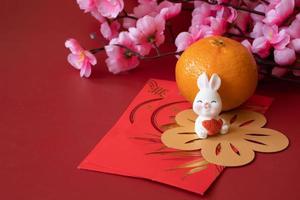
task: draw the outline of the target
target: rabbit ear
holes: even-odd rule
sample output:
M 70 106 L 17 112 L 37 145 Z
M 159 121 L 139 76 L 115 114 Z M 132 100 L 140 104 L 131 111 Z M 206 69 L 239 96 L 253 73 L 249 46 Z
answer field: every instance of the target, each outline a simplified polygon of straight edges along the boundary
M 208 88 L 209 86 L 208 78 L 206 73 L 204 72 L 198 77 L 197 82 L 197 84 L 199 89 Z
M 219 76 L 218 75 L 214 73 L 213 75 L 212 73 L 212 75 L 209 82 L 209 86 L 212 90 L 216 91 L 220 88 L 221 84 L 221 80 Z

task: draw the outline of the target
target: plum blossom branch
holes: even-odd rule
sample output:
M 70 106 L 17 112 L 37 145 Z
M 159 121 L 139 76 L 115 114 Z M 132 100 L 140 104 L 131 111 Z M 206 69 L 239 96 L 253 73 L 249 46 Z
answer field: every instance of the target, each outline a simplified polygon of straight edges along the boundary
M 138 20 L 138 18 L 134 16 L 129 15 L 124 9 L 123 11 L 123 15 L 119 15 L 116 19 L 128 18 L 136 20 Z
M 92 54 L 95 54 L 101 51 L 104 51 L 105 49 L 105 47 L 99 47 L 101 48 L 97 48 L 89 50 Z
M 129 54 L 137 57 L 142 60 L 155 59 L 156 59 L 168 56 L 175 55 L 181 55 L 183 51 L 178 51 L 180 52 L 175 51 L 173 52 L 157 53 L 157 55 L 153 56 L 144 56 L 137 52 L 123 45 L 119 44 L 116 44 L 114 45 L 125 49 Z
M 236 37 L 246 39 L 253 40 L 256 39 L 249 36 L 242 34 L 244 35 L 240 34 L 230 33 L 226 33 L 227 36 L 232 37 Z
M 216 35 L 221 35 L 229 37 L 240 42 L 254 55 L 257 64 L 261 66 L 260 70 L 264 73 L 277 76 L 284 76 L 290 72 L 296 76 L 300 76 L 300 15 L 300 0 L 278 0 L 274 1 L 266 0 L 165 0 L 139 0 L 137 6 L 127 13 L 124 8 L 126 1 L 122 0 L 107 1 L 85 0 L 76 1 L 85 13 L 89 13 L 99 21 L 100 25 L 100 33 L 108 42 L 104 47 L 86 50 L 75 40 L 71 39 L 66 42 L 66 46 L 71 52 L 68 56 L 68 60 L 71 65 L 80 71 L 81 76 L 88 77 L 91 72 L 92 66 L 96 65 L 96 59 L 93 54 L 103 51 L 108 55 L 105 61 L 109 71 L 115 74 L 120 72 L 129 70 L 139 66 L 140 60 L 157 59 L 172 55 L 179 55 L 192 44 L 205 37 Z M 169 20 L 185 11 L 189 11 L 192 17 L 191 24 L 187 30 L 179 33 L 174 34 L 172 27 Z M 174 52 L 161 52 L 160 47 L 166 40 L 166 34 L 178 49 Z M 178 25 L 176 22 L 172 25 Z
M 137 57 L 142 60 L 152 59 L 156 59 L 172 55 L 180 55 L 184 52 L 182 51 L 178 51 L 161 53 L 157 53 L 157 55 L 153 56 L 144 56 L 139 53 L 134 51 L 127 47 L 123 45 L 117 44 L 114 45 L 125 49 L 129 55 L 133 55 Z M 259 57 L 256 55 L 254 55 L 254 57 L 258 64 L 269 66 L 275 66 L 281 68 L 289 69 L 294 70 L 300 70 L 300 66 L 281 66 L 270 60 L 264 60 Z M 104 50 L 104 48 L 97 48 L 99 49 L 95 49 L 89 50 L 92 52 L 98 52 Z M 236 34 L 235 36 L 237 36 Z
M 180 52 L 175 51 L 162 53 L 160 52 L 156 54 L 158 55 L 152 56 L 144 56 L 137 52 L 123 45 L 119 44 L 114 44 L 114 46 L 117 46 L 122 48 L 126 50 L 128 54 L 131 54 L 128 56 L 135 56 L 142 60 L 151 59 L 155 59 L 164 57 L 172 55 L 178 55 L 182 54 L 183 51 L 178 51 Z M 93 53 L 91 54 L 96 54 L 100 52 L 105 50 L 105 47 L 101 47 L 100 48 L 90 49 L 89 52 Z

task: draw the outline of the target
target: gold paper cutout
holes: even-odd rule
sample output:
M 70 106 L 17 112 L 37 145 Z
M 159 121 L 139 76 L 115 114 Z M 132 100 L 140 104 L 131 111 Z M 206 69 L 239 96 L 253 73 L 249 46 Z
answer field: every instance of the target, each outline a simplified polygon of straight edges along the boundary
M 266 119 L 262 114 L 255 112 L 243 110 L 235 110 L 221 114 L 221 117 L 230 123 L 230 131 L 226 134 L 209 137 L 206 139 L 200 139 L 196 134 L 194 130 L 194 125 L 197 115 L 190 109 L 181 112 L 176 115 L 175 120 L 179 127 L 171 128 L 164 132 L 161 137 L 162 142 L 168 147 L 183 150 L 197 150 L 201 149 L 201 153 L 204 159 L 211 163 L 224 166 L 241 166 L 249 163 L 254 159 L 255 155 L 254 151 L 261 152 L 277 152 L 286 148 L 289 142 L 287 137 L 285 135 L 278 131 L 266 128 L 262 128 L 266 123 Z

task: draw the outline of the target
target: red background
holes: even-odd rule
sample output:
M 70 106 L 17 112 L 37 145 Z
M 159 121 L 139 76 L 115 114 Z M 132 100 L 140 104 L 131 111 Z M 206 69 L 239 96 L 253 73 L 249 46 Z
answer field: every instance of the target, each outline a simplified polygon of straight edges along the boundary
M 204 197 L 165 185 L 144 180 L 79 170 L 77 166 L 116 121 L 137 93 L 149 78 L 174 80 L 174 67 L 176 60 L 172 57 L 162 59 L 158 61 L 144 61 L 139 68 L 128 73 L 116 76 L 108 73 L 104 63 L 105 53 L 98 54 L 98 63 L 90 79 L 80 79 L 78 71 L 74 70 L 66 61 L 67 51 L 64 47 L 64 41 L 69 37 L 76 38 L 87 47 L 91 48 L 103 45 L 99 37 L 95 41 L 89 40 L 89 33 L 98 31 L 98 23 L 91 17 L 82 13 L 74 1 L 44 0 L 20 1 L 2 0 L 0 10 L 0 120 L 0 191 L 1 199 L 28 199 L 32 200 L 65 199 L 155 199 L 249 199 L 300 199 L 300 170 L 300 87 L 293 84 L 275 81 L 265 81 L 260 83 L 257 93 L 276 98 L 266 115 L 269 121 L 268 126 L 286 133 L 290 140 L 291 145 L 286 151 L 276 154 L 258 154 L 254 163 L 244 167 L 226 169 L 223 174 L 212 186 Z

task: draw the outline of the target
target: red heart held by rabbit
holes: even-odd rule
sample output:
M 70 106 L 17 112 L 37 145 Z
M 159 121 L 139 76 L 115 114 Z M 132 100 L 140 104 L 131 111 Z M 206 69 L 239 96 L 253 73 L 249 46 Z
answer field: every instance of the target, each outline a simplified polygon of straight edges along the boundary
M 206 120 L 202 121 L 202 126 L 208 131 L 208 135 L 210 136 L 215 135 L 219 133 L 222 127 L 223 123 L 222 119 L 216 120 L 217 119 L 213 119 L 209 120 Z

